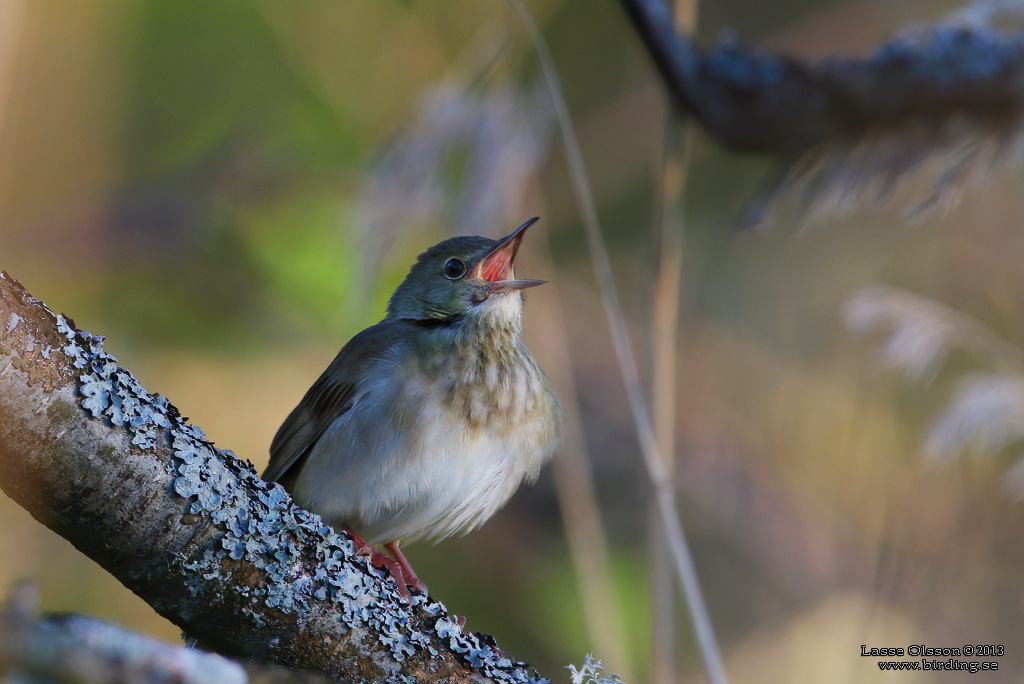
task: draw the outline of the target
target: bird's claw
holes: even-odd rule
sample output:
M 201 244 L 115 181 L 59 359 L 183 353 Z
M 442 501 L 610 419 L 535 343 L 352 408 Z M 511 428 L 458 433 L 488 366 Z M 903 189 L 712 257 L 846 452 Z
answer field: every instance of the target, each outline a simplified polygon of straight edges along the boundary
M 366 555 L 369 555 L 370 562 L 376 567 L 381 568 L 386 568 L 396 581 L 399 594 L 406 598 L 411 598 L 411 594 L 409 590 L 409 584 L 406 580 L 399 563 L 385 554 L 370 548 Z M 413 585 L 413 589 L 418 588 Z
M 405 559 L 403 554 L 399 560 L 394 559 L 386 554 L 376 550 L 352 530 L 346 530 L 352 538 L 358 556 L 368 556 L 371 564 L 375 567 L 388 570 L 397 583 L 399 594 L 407 599 L 411 597 L 410 590 L 424 593 L 428 592 L 426 586 L 416 575 L 407 560 L 404 564 L 400 561 Z M 390 549 L 389 544 L 385 547 Z

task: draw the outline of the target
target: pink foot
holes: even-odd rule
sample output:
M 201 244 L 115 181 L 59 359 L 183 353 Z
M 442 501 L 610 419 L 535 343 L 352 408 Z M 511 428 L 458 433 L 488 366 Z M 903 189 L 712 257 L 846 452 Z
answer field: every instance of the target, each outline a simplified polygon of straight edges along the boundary
M 408 560 L 399 548 L 399 542 L 396 540 L 384 544 L 385 548 L 400 566 L 402 575 L 405 579 L 406 585 L 414 591 L 418 591 L 423 593 L 427 593 L 427 587 L 418 577 Z
M 390 542 L 384 546 L 395 555 L 395 559 L 376 550 L 351 529 L 346 527 L 344 531 L 350 535 L 359 555 L 368 556 L 370 561 L 375 567 L 387 569 L 395 580 L 398 586 L 399 593 L 406 598 L 411 598 L 410 590 L 426 592 L 426 586 L 416 575 L 408 561 L 398 548 L 397 541 Z

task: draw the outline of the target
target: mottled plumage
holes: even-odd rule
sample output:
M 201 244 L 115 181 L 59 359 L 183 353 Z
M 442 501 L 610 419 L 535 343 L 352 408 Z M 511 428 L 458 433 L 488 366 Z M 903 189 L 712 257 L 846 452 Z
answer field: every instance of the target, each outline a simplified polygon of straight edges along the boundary
M 281 426 L 271 446 L 271 460 L 264 478 L 281 482 L 299 502 L 336 526 L 350 528 L 372 544 L 427 537 L 437 540 L 477 528 L 507 502 L 521 482 L 534 480 L 559 443 L 562 422 L 560 406 L 552 387 L 521 339 L 522 289 L 542 282 L 512 280 L 511 260 L 531 220 L 500 242 L 476 236 L 448 239 L 423 253 L 392 297 L 384 320 L 358 334 L 344 347 Z

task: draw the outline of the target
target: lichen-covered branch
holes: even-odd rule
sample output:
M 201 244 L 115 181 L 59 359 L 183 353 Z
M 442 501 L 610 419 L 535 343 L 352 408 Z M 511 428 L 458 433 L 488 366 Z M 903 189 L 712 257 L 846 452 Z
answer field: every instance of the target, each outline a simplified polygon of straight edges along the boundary
M 794 155 L 841 136 L 859 137 L 869 130 L 895 127 L 911 121 L 939 124 L 956 113 L 992 123 L 1019 119 L 1024 101 L 1024 35 L 1003 36 L 982 24 L 952 22 L 921 32 L 900 36 L 863 59 L 832 57 L 816 62 L 744 48 L 730 41 L 710 49 L 697 48 L 688 37 L 676 32 L 665 0 L 620 0 L 676 103 L 698 119 L 710 134 L 729 147 L 748 152 Z
M 41 522 L 62 535 L 174 623 L 212 650 L 231 656 L 264 660 L 344 678 L 389 681 L 531 681 L 537 674 L 497 649 L 490 637 L 463 631 L 440 603 L 420 594 L 404 599 L 391 577 L 355 553 L 350 540 L 323 524 L 319 517 L 296 507 L 282 487 L 262 482 L 251 465 L 212 445 L 198 428 L 187 423 L 164 397 L 150 394 L 102 348 L 102 338 L 87 334 L 31 297 L 17 281 L 0 271 L 0 488 Z

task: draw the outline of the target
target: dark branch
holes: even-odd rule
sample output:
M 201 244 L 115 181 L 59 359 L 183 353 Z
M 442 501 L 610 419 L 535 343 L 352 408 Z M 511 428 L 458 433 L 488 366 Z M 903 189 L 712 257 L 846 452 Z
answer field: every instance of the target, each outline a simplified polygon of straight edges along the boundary
M 489 636 L 463 632 L 442 605 L 423 595 L 403 599 L 392 579 L 355 554 L 349 538 L 337 534 L 314 515 L 296 507 L 281 486 L 265 484 L 250 465 L 213 446 L 198 428 L 187 423 L 164 397 L 150 394 L 102 348 L 102 339 L 77 330 L 72 321 L 53 313 L 0 271 L 0 487 L 41 522 L 62 535 L 174 623 L 212 649 L 231 656 L 263 660 L 351 679 L 397 681 L 412 674 L 419 681 L 488 681 L 526 682 L 537 675 L 498 650 Z
M 869 131 L 920 122 L 938 125 L 957 113 L 987 122 L 1012 120 L 1019 116 L 1024 99 L 1024 36 L 1004 37 L 992 30 L 960 24 L 942 24 L 926 32 L 902 36 L 878 48 L 865 59 L 833 57 L 814 62 L 725 43 L 707 51 L 694 46 L 689 38 L 676 32 L 665 0 L 620 0 L 676 103 L 694 116 L 720 143 L 742 151 L 792 155 L 841 136 L 858 137 Z

